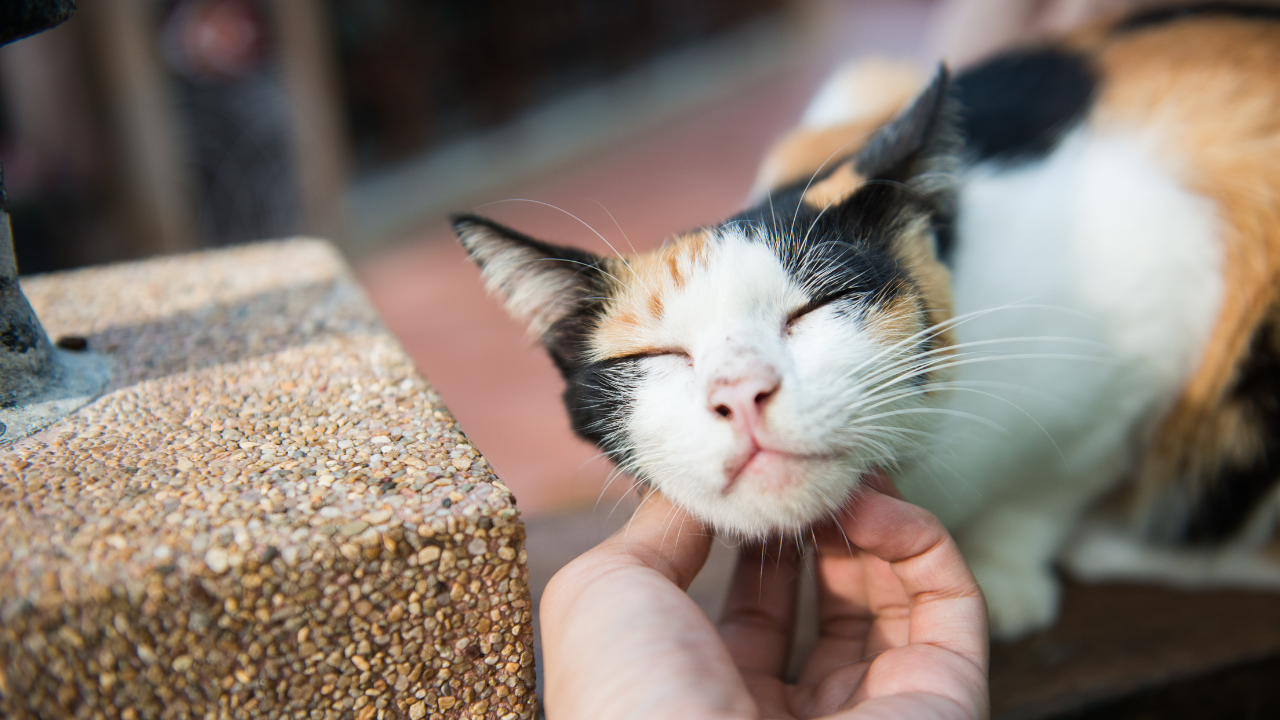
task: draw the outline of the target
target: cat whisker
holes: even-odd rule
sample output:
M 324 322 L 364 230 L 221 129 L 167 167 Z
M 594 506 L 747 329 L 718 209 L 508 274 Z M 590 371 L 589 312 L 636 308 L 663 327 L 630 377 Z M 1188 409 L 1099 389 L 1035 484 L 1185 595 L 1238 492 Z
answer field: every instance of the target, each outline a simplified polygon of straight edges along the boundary
M 918 386 L 914 386 L 901 390 L 888 390 L 872 395 L 868 395 L 845 406 L 846 410 L 866 411 L 905 398 L 945 391 L 977 393 L 993 397 L 999 397 L 976 388 L 981 387 L 994 387 L 1006 390 L 1025 390 L 1029 393 L 1041 396 L 1041 399 L 1054 399 L 1051 394 L 1009 383 L 974 381 L 937 381 Z
M 608 215 L 624 238 L 628 245 L 633 255 L 638 255 L 638 252 L 630 240 L 628 236 L 614 216 L 603 203 L 597 200 L 591 200 L 596 204 Z
M 1069 360 L 1092 361 L 1107 365 L 1119 365 L 1118 361 L 1108 358 L 1097 356 L 1044 353 L 1023 353 L 1019 354 L 996 355 L 984 357 L 963 358 L 956 360 L 948 358 L 936 358 L 934 362 L 926 363 L 903 372 L 893 379 L 884 383 L 880 388 L 891 386 L 899 382 L 930 372 L 979 363 L 1015 360 Z
M 937 414 L 970 419 L 1003 434 L 1009 434 L 1008 429 L 986 418 L 970 413 L 944 408 L 916 407 L 889 411 L 882 413 L 867 416 L 862 420 L 874 420 L 889 417 L 917 414 Z
M 887 389 L 906 383 L 912 383 L 941 367 L 960 358 L 975 358 L 998 357 L 994 355 L 986 355 L 978 353 L 955 353 L 933 358 L 912 357 L 889 363 L 877 369 L 873 373 L 859 379 L 855 384 L 841 392 L 841 397 L 850 395 L 873 396 Z M 851 379 L 848 374 L 840 379 L 843 383 Z M 883 379 L 895 373 L 898 375 L 888 380 Z
M 636 514 L 638 514 L 643 505 L 657 492 L 657 488 L 651 488 L 649 492 L 642 497 L 641 501 L 638 505 L 631 518 L 629 518 L 625 526 L 623 537 L 625 542 L 629 536 L 630 527 Z
M 645 284 L 643 279 L 634 269 L 623 254 L 618 251 L 616 247 L 595 228 L 580 217 L 569 211 L 553 204 L 528 198 L 510 198 L 496 202 L 529 202 L 556 210 L 576 220 L 599 238 L 618 258 L 623 264 L 641 283 Z M 610 275 L 622 285 L 631 289 L 615 277 Z M 645 289 L 649 292 L 653 292 L 646 284 Z
M 848 372 L 856 373 L 868 364 L 875 362 L 886 355 L 905 348 L 924 339 L 933 337 L 942 332 L 968 323 L 997 312 L 1013 310 L 1034 309 L 1059 311 L 1089 317 L 1070 309 L 1057 306 L 1028 304 L 1022 300 L 1017 302 L 960 314 L 934 324 L 903 339 L 869 358 Z
M 770 213 L 771 225 L 775 227 L 777 226 L 777 220 L 773 200 L 773 190 L 769 189 L 766 193 Z
M 956 389 L 974 387 L 984 387 L 1016 392 L 1032 396 L 1043 401 L 1058 401 L 1062 399 L 1051 393 L 1033 388 L 1028 386 L 997 381 L 971 380 L 954 380 L 934 381 L 911 388 L 928 392 L 945 391 Z M 870 402 L 876 400 L 880 395 L 869 395 L 862 399 L 863 402 Z M 851 393 L 853 391 L 847 390 L 841 393 L 840 397 Z
M 958 392 L 967 392 L 984 396 L 1005 404 L 1017 411 L 1038 428 L 1053 447 L 1061 459 L 1065 462 L 1065 456 L 1047 429 L 1030 413 L 1020 406 L 1008 399 L 995 394 L 973 388 L 963 387 L 953 387 L 948 389 Z M 890 402 L 892 400 L 885 400 L 862 409 L 871 410 Z M 920 394 L 918 393 L 905 393 L 903 394 Z
M 896 454 L 892 448 L 877 440 L 873 440 L 863 436 L 861 445 L 865 447 L 870 447 L 876 454 L 874 459 L 883 461 L 884 460 L 892 461 Z
M 593 507 L 593 514 L 598 511 L 600 505 L 608 491 L 617 478 L 625 474 L 621 467 L 615 465 L 615 468 L 609 473 Z M 606 517 L 611 517 L 613 510 Z M 618 504 L 615 504 L 614 509 L 615 511 Z
M 576 265 L 594 270 L 610 278 L 629 291 L 632 290 L 630 286 L 615 275 L 609 272 L 601 267 L 580 261 L 566 258 L 537 258 L 531 262 L 562 262 L 568 264 Z M 596 298 L 599 299 L 611 299 L 609 298 Z
M 665 526 L 664 531 L 660 545 L 660 549 L 665 548 L 666 540 L 673 524 L 679 507 L 673 503 L 664 517 L 663 522 Z M 679 537 L 679 531 L 677 531 L 677 542 Z

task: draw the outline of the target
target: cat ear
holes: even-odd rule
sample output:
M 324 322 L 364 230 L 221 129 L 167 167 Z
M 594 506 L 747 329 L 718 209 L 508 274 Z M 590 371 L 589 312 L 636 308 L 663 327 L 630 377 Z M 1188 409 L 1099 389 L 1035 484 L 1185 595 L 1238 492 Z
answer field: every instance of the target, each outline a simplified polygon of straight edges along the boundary
M 932 79 L 910 104 L 891 121 L 879 129 L 854 157 L 854 170 L 868 180 L 882 179 L 908 183 L 928 193 L 949 186 L 961 144 L 948 92 L 949 74 L 945 66 L 940 64 Z
M 586 298 L 600 296 L 603 274 L 601 258 L 589 252 L 542 242 L 482 217 L 470 214 L 457 214 L 450 217 L 454 230 L 473 261 L 480 267 L 488 290 L 504 299 L 507 310 L 513 317 L 526 323 L 531 331 L 549 345 L 555 341 L 549 335 L 558 323 L 583 305 Z

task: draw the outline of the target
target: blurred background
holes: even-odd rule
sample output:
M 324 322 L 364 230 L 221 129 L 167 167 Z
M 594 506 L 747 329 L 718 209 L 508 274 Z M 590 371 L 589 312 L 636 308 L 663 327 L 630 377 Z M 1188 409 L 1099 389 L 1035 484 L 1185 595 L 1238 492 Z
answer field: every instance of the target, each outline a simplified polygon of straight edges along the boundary
M 550 362 L 484 292 L 443 219 L 451 211 L 476 210 L 545 239 L 606 252 L 650 249 L 674 232 L 715 221 L 739 209 L 764 150 L 795 122 L 819 83 L 841 59 L 872 54 L 908 59 L 926 71 L 941 57 L 958 66 L 1020 39 L 1069 27 L 1098 12 L 1146 3 L 1127 0 L 233 0 L 81 0 L 74 18 L 58 28 L 0 49 L 0 147 L 20 269 L 28 274 L 301 234 L 329 237 L 352 262 L 373 303 L 518 498 L 529 519 L 611 507 L 629 486 L 624 478 L 604 490 L 611 466 L 573 436 L 558 399 L 562 386 Z

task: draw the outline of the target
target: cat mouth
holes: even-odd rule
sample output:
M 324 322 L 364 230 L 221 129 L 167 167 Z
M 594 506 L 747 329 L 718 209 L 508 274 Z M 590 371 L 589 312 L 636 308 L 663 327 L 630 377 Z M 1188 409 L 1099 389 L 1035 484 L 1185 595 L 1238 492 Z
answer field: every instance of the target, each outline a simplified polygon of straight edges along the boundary
M 789 484 L 792 476 L 798 465 L 836 459 L 835 454 L 822 454 L 792 453 L 761 446 L 753 442 L 747 450 L 731 458 L 725 465 L 725 476 L 727 480 L 721 491 L 722 495 L 727 495 L 746 477 L 766 477 L 777 474 L 777 480 L 783 485 Z

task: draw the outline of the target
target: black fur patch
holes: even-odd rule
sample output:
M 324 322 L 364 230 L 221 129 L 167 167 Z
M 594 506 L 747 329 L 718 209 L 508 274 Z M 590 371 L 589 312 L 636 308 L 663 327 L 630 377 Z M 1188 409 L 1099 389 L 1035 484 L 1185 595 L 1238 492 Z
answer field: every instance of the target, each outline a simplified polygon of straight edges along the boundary
M 1121 34 L 1150 28 L 1185 19 L 1204 17 L 1229 17 L 1254 20 L 1280 20 L 1280 7 L 1247 3 L 1220 2 L 1192 4 L 1180 6 L 1157 8 L 1134 14 L 1116 25 L 1112 34 Z
M 909 273 L 898 264 L 892 253 L 892 244 L 914 219 L 929 218 L 932 204 L 901 183 L 871 181 L 838 206 L 816 208 L 803 202 L 804 185 L 798 184 L 775 192 L 771 200 L 726 222 L 726 226 L 741 224 L 752 230 L 746 235 L 769 236 L 772 248 L 786 270 L 820 305 L 836 299 L 854 298 L 867 306 L 888 304 L 915 287 Z M 934 338 L 924 337 L 919 345 L 922 352 L 934 348 Z M 924 382 L 922 375 L 909 381 Z
M 914 157 L 923 152 L 928 153 L 932 138 L 937 134 L 937 124 L 944 121 L 942 109 L 947 98 L 949 74 L 945 67 L 940 67 L 927 87 L 893 120 L 878 130 L 856 155 L 855 170 L 864 177 L 907 181 L 914 170 Z
M 617 445 L 616 440 L 622 437 L 620 433 L 632 411 L 635 388 L 635 375 L 638 371 L 639 358 L 622 358 L 598 362 L 581 364 L 565 377 L 567 385 L 563 397 L 573 430 L 577 435 L 603 449 L 618 466 L 630 469 L 631 448 Z
M 1263 452 L 1250 465 L 1223 467 L 1199 498 L 1185 529 L 1184 540 L 1190 543 L 1217 543 L 1228 539 L 1240 531 L 1244 524 L 1280 479 L 1280 330 L 1270 323 L 1260 328 L 1252 343 L 1249 355 L 1231 392 L 1231 400 L 1248 408 L 1263 438 Z
M 957 76 L 952 84 L 954 96 L 960 103 L 960 127 L 966 143 L 966 159 L 973 161 L 993 161 L 1016 164 L 1044 157 L 1052 150 L 1064 133 L 1080 122 L 1092 105 L 1097 85 L 1095 72 L 1086 56 L 1056 48 L 1038 48 L 1010 52 L 995 57 Z
M 766 203 L 727 221 L 725 225 L 744 224 L 771 238 L 774 251 L 789 274 L 815 298 L 840 294 L 891 299 L 909 285 L 909 280 L 889 254 L 889 244 L 900 228 L 902 215 L 911 209 L 907 191 L 897 183 L 873 183 L 866 185 L 838 206 L 816 208 L 803 202 L 803 189 L 794 189 L 772 199 L 772 206 Z

